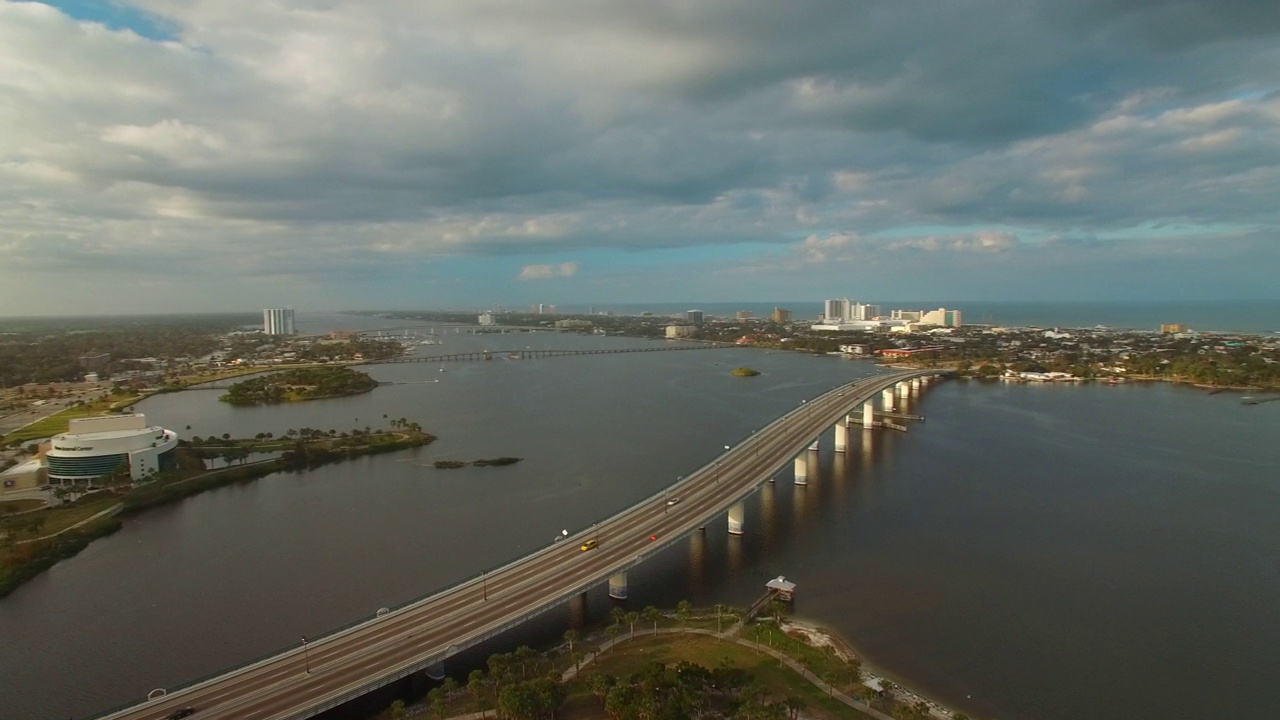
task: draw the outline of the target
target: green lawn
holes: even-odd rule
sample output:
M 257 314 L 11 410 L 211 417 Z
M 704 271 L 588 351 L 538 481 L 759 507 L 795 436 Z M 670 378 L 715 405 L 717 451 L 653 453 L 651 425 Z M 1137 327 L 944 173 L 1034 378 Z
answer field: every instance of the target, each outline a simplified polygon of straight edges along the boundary
M 586 678 L 601 672 L 621 678 L 638 671 L 645 665 L 656 660 L 668 665 L 687 660 L 711 669 L 725 664 L 745 670 L 778 700 L 794 694 L 805 702 L 807 716 L 817 718 L 861 718 L 868 717 L 831 698 L 772 657 L 727 639 L 695 634 L 678 634 L 639 637 L 634 641 L 628 641 L 607 652 L 581 671 L 581 678 L 569 684 L 570 698 L 558 717 L 570 720 L 595 720 L 609 717 L 587 688 Z M 619 634 L 619 640 L 626 638 L 628 633 Z
M 86 519 L 120 502 L 119 498 L 112 495 L 100 498 L 96 497 L 70 506 L 65 505 L 39 512 L 0 520 L 0 527 L 11 531 L 15 540 L 23 540 L 50 535 Z M 31 532 L 31 524 L 38 518 L 42 519 L 43 523 L 37 532 Z

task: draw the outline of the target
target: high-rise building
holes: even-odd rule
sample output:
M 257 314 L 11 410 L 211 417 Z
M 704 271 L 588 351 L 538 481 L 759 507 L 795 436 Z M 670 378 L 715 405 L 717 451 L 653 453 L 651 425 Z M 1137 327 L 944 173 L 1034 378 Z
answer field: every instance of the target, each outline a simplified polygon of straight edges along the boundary
M 853 304 L 848 298 L 841 298 L 839 299 L 829 299 L 825 301 L 823 316 L 825 320 L 829 322 L 833 321 L 837 322 L 841 320 L 852 319 L 851 310 Z
M 295 335 L 294 309 L 290 307 L 285 308 L 269 308 L 263 310 L 263 332 L 267 335 Z
M 1175 334 L 1188 332 L 1189 327 L 1185 324 L 1161 324 L 1161 334 Z
M 685 317 L 686 321 L 694 323 L 702 323 L 704 319 L 704 315 L 703 311 L 696 309 L 692 309 L 685 312 Z
M 957 310 L 948 310 L 944 308 L 923 313 L 920 319 L 921 324 L 954 327 L 958 327 L 963 324 L 961 311 Z
M 851 308 L 852 312 L 852 319 L 866 321 L 877 319 L 881 314 L 881 307 L 878 305 L 857 303 Z
M 752 319 L 753 315 L 752 311 L 742 310 L 736 312 L 736 319 L 741 320 Z
M 772 320 L 775 322 L 790 322 L 792 319 L 792 310 L 776 307 L 775 307 L 772 314 Z

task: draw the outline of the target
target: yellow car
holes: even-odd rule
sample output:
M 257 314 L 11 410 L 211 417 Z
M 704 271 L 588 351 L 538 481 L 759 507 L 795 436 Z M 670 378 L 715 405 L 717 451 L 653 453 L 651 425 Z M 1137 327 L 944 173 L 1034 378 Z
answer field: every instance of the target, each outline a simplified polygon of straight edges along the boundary
M 581 551 L 587 551 L 598 548 L 598 541 L 593 539 L 585 542 L 580 547 Z

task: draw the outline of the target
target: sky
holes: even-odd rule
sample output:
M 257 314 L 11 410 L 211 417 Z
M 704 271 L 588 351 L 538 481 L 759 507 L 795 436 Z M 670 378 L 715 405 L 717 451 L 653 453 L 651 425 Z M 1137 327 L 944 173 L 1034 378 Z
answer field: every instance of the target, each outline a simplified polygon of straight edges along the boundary
M 1000 1 L 530 0 L 68 0 L 46 3 L 0 2 L 0 316 L 227 311 L 286 305 L 311 310 L 794 300 L 949 298 L 991 301 L 1280 299 L 1280 11 L 1264 0 L 1008 0 Z

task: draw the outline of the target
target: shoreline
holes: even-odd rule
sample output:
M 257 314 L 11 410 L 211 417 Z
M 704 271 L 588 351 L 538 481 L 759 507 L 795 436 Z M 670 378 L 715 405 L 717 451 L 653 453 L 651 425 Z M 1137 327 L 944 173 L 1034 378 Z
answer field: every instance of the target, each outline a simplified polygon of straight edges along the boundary
M 837 654 L 847 661 L 851 658 L 857 660 L 862 670 L 863 684 L 874 689 L 886 682 L 891 682 L 895 687 L 894 697 L 907 703 L 923 702 L 929 706 L 931 717 L 949 719 L 964 712 L 924 694 L 901 680 L 905 679 L 868 662 L 866 655 L 860 651 L 841 634 L 832 628 L 814 620 L 785 617 L 780 625 L 785 632 L 796 632 L 804 636 L 807 642 L 816 647 L 832 647 Z

